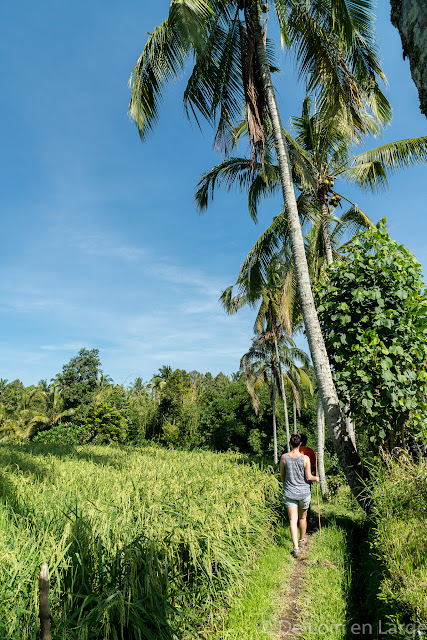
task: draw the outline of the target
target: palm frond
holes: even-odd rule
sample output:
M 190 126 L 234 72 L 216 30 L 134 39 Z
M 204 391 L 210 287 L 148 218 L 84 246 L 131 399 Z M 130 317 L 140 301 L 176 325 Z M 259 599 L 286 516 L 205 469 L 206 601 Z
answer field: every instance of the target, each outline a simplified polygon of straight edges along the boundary
M 219 301 L 228 314 L 231 315 L 235 313 L 244 306 L 249 303 L 248 297 L 245 295 L 241 295 L 233 296 L 233 286 L 229 286 L 224 290 L 219 299 Z
M 202 50 L 196 52 L 195 63 L 184 93 L 184 106 L 188 116 L 194 115 L 197 121 L 196 111 L 200 113 L 207 121 L 213 124 L 217 115 L 219 115 L 215 140 L 216 147 L 227 153 L 232 143 L 233 119 L 237 119 L 243 111 L 244 99 L 241 71 L 241 25 L 237 10 L 232 19 L 227 15 L 228 20 L 221 22 L 225 14 L 220 14 L 215 22 L 211 27 Z
M 257 172 L 256 169 L 253 174 L 253 178 L 248 191 L 248 210 L 252 220 L 257 221 L 258 208 L 260 201 L 264 198 L 274 196 L 281 188 L 280 175 L 278 166 L 265 162 L 264 163 Z
M 153 129 L 158 117 L 159 105 L 162 99 L 163 89 L 167 84 L 181 75 L 186 60 L 191 51 L 200 50 L 205 36 L 205 31 L 213 16 L 211 2 L 207 0 L 174 0 L 171 4 L 167 19 L 155 29 L 148 39 L 141 55 L 130 76 L 131 97 L 127 113 L 137 126 L 141 139 L 145 140 L 149 132 Z
M 201 213 L 207 209 L 209 202 L 213 201 L 216 186 L 222 187 L 229 191 L 236 187 L 243 191 L 249 188 L 253 179 L 253 171 L 251 161 L 246 158 L 239 158 L 235 157 L 229 159 L 214 167 L 202 175 L 196 187 L 195 202 L 197 209 Z
M 364 191 L 377 191 L 387 190 L 388 184 L 387 173 L 381 161 L 371 161 L 361 162 L 361 161 L 356 165 L 342 170 L 339 175 L 347 181 L 355 183 Z
M 361 175 L 364 177 L 363 186 L 372 190 L 376 190 L 387 186 L 387 176 L 392 175 L 398 171 L 416 165 L 425 164 L 427 161 L 427 136 L 402 140 L 385 144 L 369 150 L 352 158 L 350 166 L 344 170 L 344 175 L 348 176 L 354 174 L 358 179 Z

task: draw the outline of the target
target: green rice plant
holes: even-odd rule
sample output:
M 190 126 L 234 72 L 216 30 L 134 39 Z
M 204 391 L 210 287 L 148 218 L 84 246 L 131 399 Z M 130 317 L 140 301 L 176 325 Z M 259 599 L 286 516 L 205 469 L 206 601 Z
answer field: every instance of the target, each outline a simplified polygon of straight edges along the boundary
M 25 640 L 37 637 L 37 576 L 41 563 L 48 562 L 51 579 L 51 607 L 54 621 L 53 636 L 56 640 L 142 640 L 196 637 L 207 624 L 215 626 L 225 605 L 239 592 L 259 552 L 271 537 L 277 513 L 278 483 L 274 475 L 248 463 L 238 454 L 215 454 L 207 452 L 181 452 L 150 447 L 142 449 L 113 447 L 44 445 L 0 446 L 0 637 L 5 640 Z

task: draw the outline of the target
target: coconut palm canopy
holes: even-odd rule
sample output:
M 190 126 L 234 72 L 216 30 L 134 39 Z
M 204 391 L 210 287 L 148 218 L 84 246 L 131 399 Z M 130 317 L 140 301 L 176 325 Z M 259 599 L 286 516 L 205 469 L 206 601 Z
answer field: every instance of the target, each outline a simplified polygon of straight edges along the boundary
M 272 0 L 262 5 L 252 0 L 172 0 L 167 18 L 151 33 L 130 78 L 132 93 L 128 112 L 136 124 L 143 141 L 156 124 L 160 105 L 166 85 L 181 75 L 188 59 L 192 58 L 192 69 L 183 94 L 184 106 L 188 115 L 204 118 L 216 128 L 215 141 L 226 152 L 232 142 L 232 127 L 245 108 L 254 157 L 263 156 L 266 97 L 262 84 L 258 55 L 255 51 L 254 36 L 256 25 L 262 23 L 267 56 L 271 72 L 276 71 L 273 42 L 267 38 L 267 17 L 270 9 L 278 20 L 282 44 L 294 54 L 300 77 L 306 80 L 308 89 L 317 93 L 324 108 L 333 111 L 337 103 L 348 108 L 348 114 L 354 126 L 364 129 L 363 114 L 366 108 L 382 121 L 390 120 L 390 105 L 381 90 L 377 80 L 386 80 L 380 64 L 373 26 L 371 1 L 347 2 L 343 0 L 317 1 L 298 3 L 291 0 Z

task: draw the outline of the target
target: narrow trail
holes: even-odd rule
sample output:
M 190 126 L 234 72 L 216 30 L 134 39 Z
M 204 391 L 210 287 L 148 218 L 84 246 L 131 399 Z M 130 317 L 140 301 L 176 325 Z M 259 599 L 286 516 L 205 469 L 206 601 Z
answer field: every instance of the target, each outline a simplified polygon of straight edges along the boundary
M 288 591 L 285 596 L 283 609 L 279 618 L 277 639 L 284 640 L 297 637 L 300 633 L 300 618 L 301 610 L 299 602 L 300 595 L 304 581 L 307 560 L 312 540 L 313 531 L 307 534 L 307 545 L 301 548 L 300 554 L 295 560 L 293 571 L 291 575 Z

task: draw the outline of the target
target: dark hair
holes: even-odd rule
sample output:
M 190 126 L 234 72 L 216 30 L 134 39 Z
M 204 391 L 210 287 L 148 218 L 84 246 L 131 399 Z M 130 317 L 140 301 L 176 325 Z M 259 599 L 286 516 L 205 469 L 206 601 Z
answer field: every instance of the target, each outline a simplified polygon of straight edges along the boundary
M 307 443 L 307 436 L 305 434 L 301 434 L 301 442 L 302 446 L 304 446 L 305 447 Z
M 292 434 L 290 438 L 290 447 L 293 449 L 297 448 L 301 443 L 301 438 L 300 434 Z

